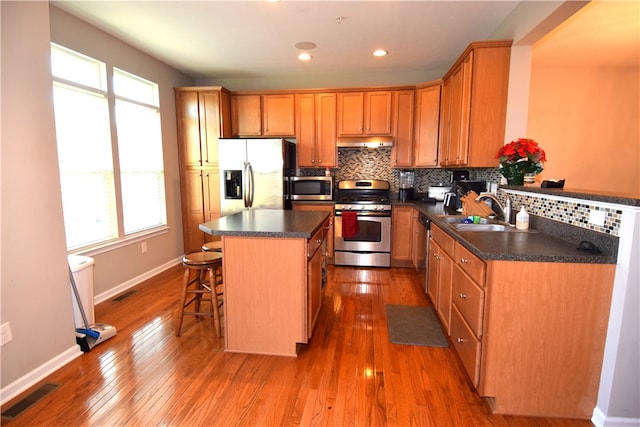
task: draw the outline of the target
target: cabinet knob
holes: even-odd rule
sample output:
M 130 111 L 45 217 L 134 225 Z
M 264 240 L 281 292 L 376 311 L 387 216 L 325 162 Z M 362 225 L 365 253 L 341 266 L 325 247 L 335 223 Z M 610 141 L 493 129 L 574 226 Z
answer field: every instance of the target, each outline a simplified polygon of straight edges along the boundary
M 459 343 L 463 343 L 465 340 L 462 338 L 457 338 L 456 342 L 457 341 Z
M 459 298 L 464 299 L 468 298 L 467 297 L 467 295 L 463 293 L 460 293 L 459 296 Z
M 468 263 L 468 260 L 464 258 L 461 258 L 460 261 L 463 265 L 464 264 Z

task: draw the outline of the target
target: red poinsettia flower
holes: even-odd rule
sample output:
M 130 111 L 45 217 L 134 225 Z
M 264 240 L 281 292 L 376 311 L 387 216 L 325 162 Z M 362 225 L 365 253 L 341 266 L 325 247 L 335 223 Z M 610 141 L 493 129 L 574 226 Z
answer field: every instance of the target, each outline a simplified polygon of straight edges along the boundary
M 526 138 L 520 138 L 501 147 L 495 157 L 499 160 L 503 172 L 517 170 L 523 173 L 540 173 L 543 169 L 542 163 L 546 161 L 546 154 L 542 148 L 534 140 Z

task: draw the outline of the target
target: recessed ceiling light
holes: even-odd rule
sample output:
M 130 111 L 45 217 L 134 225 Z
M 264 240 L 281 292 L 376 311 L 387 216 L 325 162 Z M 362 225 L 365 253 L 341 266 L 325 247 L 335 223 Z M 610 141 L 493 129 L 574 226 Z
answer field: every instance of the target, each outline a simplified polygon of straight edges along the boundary
M 306 53 L 302 53 L 298 55 L 298 59 L 303 61 L 307 61 L 311 59 L 313 57 L 310 54 Z
M 378 49 L 373 52 L 374 57 L 375 56 L 378 57 L 382 57 L 388 55 L 388 51 L 383 49 Z

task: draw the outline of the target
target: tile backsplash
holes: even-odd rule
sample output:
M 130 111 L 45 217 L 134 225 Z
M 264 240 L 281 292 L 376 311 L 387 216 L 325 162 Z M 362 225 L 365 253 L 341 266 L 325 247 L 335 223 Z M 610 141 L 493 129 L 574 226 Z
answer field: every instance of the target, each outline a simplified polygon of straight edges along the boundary
M 362 179 L 377 179 L 389 181 L 391 192 L 399 192 L 399 171 L 404 170 L 415 170 L 415 185 L 416 191 L 426 193 L 429 187 L 442 183 L 446 184 L 450 183 L 450 170 L 436 168 L 430 169 L 417 169 L 405 168 L 395 169 L 391 167 L 391 148 L 380 148 L 373 150 L 362 148 L 352 148 L 348 149 L 340 148 L 338 155 L 338 167 L 330 169 L 331 174 L 334 178 L 335 183 L 343 180 Z M 469 169 L 470 179 L 475 180 L 482 180 L 496 183 L 500 181 L 500 175 L 497 168 L 489 168 L 487 169 Z M 299 173 L 304 176 L 324 175 L 325 169 L 302 168 Z
M 528 193 L 530 194 L 511 194 L 514 210 L 524 205 L 529 213 L 544 218 L 613 236 L 619 236 L 620 223 L 622 215 L 622 211 L 579 200 L 559 200 L 547 197 L 543 194 Z M 364 148 L 346 149 L 340 148 L 338 154 L 338 167 L 329 169 L 336 185 L 340 180 L 359 179 L 378 179 L 390 181 L 391 192 L 399 192 L 399 171 L 405 169 L 396 169 L 391 167 L 391 148 L 380 148 L 373 150 Z M 410 169 L 415 171 L 416 191 L 422 193 L 426 193 L 429 186 L 450 183 L 450 170 L 436 168 Z M 497 168 L 469 168 L 470 179 L 496 183 L 501 182 L 501 176 Z M 605 212 L 605 222 L 604 226 L 595 225 L 588 222 L 590 210 L 601 210 Z M 325 169 L 309 168 L 303 168 L 298 172 L 304 176 L 324 175 Z M 506 196 L 499 190 L 499 197 L 504 201 Z

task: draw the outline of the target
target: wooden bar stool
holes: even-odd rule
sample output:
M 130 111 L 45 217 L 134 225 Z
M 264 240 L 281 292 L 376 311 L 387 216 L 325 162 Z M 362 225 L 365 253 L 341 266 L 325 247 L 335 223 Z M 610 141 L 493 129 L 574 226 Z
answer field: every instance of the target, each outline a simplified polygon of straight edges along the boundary
M 202 251 L 209 252 L 222 252 L 222 241 L 210 241 L 212 242 L 205 243 L 202 247 Z
M 218 252 L 196 252 L 183 256 L 183 264 L 185 271 L 183 277 L 183 290 L 180 308 L 179 309 L 176 336 L 180 336 L 184 315 L 205 316 L 212 316 L 213 318 L 217 337 L 221 337 L 220 309 L 223 303 L 222 282 L 222 276 L 220 272 L 222 267 L 222 254 Z M 212 305 L 210 312 L 201 311 L 201 302 L 208 302 Z M 186 309 L 193 304 L 192 312 Z M 196 273 L 193 277 L 191 273 Z

